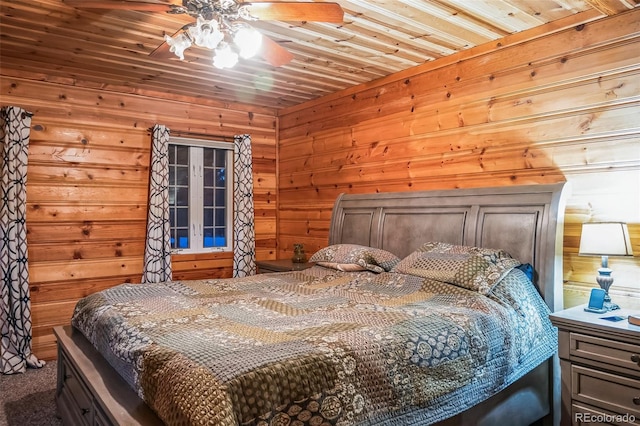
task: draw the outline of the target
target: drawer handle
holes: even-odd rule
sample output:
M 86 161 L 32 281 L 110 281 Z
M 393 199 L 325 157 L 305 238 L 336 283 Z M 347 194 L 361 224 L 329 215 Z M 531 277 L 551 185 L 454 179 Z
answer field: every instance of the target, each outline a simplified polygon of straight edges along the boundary
M 84 408 L 81 409 L 81 413 L 84 417 L 84 415 L 90 412 L 90 409 Z M 638 398 L 635 399 L 639 399 L 639 403 L 640 403 L 640 399 Z
M 640 355 L 638 354 L 632 354 L 631 357 L 631 361 L 637 363 L 638 366 L 640 366 Z
M 640 397 L 634 397 L 633 399 L 633 403 L 636 405 L 640 405 Z

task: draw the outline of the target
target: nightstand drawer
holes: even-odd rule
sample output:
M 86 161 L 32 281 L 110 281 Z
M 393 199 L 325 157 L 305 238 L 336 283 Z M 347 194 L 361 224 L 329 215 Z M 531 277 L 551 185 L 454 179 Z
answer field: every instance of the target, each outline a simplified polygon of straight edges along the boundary
M 572 332 L 570 335 L 570 355 L 579 357 L 590 360 L 628 369 L 630 374 L 635 374 L 640 375 L 640 346 L 586 335 Z
M 571 365 L 571 396 L 573 401 L 579 401 L 617 413 L 627 413 L 640 420 L 640 381 L 633 379 L 607 373 L 576 365 Z

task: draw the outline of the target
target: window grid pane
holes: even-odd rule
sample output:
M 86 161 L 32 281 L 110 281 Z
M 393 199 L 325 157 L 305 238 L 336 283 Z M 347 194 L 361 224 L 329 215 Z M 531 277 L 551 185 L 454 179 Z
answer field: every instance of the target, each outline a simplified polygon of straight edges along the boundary
M 189 182 L 189 165 L 188 146 L 174 145 L 169 145 L 169 202 L 170 224 L 170 240 L 172 249 L 185 249 L 190 248 L 189 231 L 189 198 L 188 194 Z
M 203 227 L 203 247 L 223 247 L 227 244 L 225 231 L 226 227 L 224 214 L 226 207 L 226 151 L 212 148 L 204 148 L 204 154 L 203 173 L 204 177 L 203 194 L 203 216 L 204 220 Z

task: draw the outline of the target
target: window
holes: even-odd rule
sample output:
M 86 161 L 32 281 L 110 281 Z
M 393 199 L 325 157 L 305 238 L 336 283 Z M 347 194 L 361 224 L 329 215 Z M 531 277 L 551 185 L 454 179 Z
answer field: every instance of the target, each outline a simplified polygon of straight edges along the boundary
M 172 137 L 169 144 L 169 200 L 171 247 L 175 251 L 192 253 L 196 252 L 227 251 L 231 250 L 233 197 L 232 185 L 233 171 L 233 144 L 227 143 Z

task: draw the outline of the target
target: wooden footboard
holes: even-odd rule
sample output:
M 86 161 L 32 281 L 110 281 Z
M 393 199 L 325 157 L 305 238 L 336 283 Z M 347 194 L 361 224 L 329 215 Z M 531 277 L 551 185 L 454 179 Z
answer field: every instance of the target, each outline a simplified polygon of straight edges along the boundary
M 53 328 L 58 342 L 58 372 L 56 398 L 57 407 L 64 424 L 69 426 L 90 425 L 112 425 L 116 426 L 131 425 L 162 425 L 163 423 L 78 331 L 69 326 Z
M 53 328 L 58 341 L 58 376 L 56 396 L 57 407 L 64 424 L 69 426 L 86 425 L 141 426 L 162 425 L 163 423 L 90 344 L 81 333 L 69 326 Z M 528 425 L 550 414 L 549 399 L 549 363 L 544 363 L 521 379 L 488 400 L 439 424 L 444 426 L 465 425 L 493 425 L 497 424 Z

